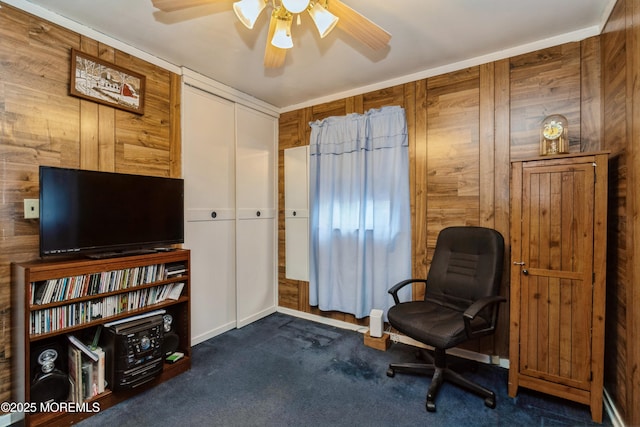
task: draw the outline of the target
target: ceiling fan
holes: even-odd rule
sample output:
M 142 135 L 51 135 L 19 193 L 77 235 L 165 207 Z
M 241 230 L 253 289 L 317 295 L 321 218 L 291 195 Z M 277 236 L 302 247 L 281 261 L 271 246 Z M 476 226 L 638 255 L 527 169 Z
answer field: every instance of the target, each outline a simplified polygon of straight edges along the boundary
M 291 27 L 294 16 L 300 24 L 300 15 L 306 11 L 310 16 L 315 24 L 321 37 L 324 38 L 336 26 L 360 42 L 375 50 L 385 47 L 391 39 L 391 34 L 345 4 L 340 0 L 241 0 L 233 3 L 233 8 L 238 18 L 247 28 L 252 29 L 259 16 L 268 5 L 272 6 L 270 21 L 264 58 L 264 67 L 269 68 L 277 68 L 282 66 L 285 60 L 287 49 L 293 47 L 293 41 L 291 37 Z M 152 0 L 153 6 L 165 12 L 170 12 L 220 1 L 229 0 Z

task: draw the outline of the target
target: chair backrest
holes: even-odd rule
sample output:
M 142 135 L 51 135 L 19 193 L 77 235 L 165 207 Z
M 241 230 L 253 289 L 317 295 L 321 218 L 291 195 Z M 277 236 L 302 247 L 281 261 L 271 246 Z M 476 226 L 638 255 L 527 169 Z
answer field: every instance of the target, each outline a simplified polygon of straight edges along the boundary
M 434 253 L 427 279 L 425 300 L 429 300 L 462 312 L 473 302 L 483 297 L 497 295 L 499 291 L 503 268 L 504 246 L 504 240 L 501 234 L 495 230 L 481 227 L 465 226 L 444 228 L 438 236 Z

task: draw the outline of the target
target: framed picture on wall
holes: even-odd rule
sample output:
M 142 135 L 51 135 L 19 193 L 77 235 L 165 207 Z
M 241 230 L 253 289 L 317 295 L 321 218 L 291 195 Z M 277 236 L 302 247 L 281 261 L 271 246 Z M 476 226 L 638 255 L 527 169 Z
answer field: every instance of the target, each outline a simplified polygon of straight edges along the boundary
M 85 99 L 107 105 L 137 114 L 144 114 L 145 76 L 103 60 L 97 57 L 72 49 L 71 54 L 71 71 L 70 94 Z

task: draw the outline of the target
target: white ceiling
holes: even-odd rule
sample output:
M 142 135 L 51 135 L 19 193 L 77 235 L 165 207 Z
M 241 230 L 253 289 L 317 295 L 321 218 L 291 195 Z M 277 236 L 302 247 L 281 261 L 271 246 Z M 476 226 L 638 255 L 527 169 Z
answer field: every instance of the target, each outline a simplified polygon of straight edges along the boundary
M 284 68 L 264 69 L 263 55 L 268 25 L 268 13 L 263 13 L 252 31 L 240 24 L 232 10 L 233 0 L 217 0 L 212 4 L 166 14 L 152 7 L 151 0 L 5 0 L 10 4 L 47 18 L 61 16 L 63 25 L 68 22 L 81 29 L 86 27 L 177 66 L 182 66 L 259 99 L 284 111 L 344 96 L 415 80 L 433 75 L 599 34 L 616 0 L 343 0 L 347 4 L 391 33 L 393 38 L 385 51 L 372 51 L 338 29 L 321 40 L 308 16 L 302 16 L 302 26 L 293 26 L 294 49 L 289 50 Z

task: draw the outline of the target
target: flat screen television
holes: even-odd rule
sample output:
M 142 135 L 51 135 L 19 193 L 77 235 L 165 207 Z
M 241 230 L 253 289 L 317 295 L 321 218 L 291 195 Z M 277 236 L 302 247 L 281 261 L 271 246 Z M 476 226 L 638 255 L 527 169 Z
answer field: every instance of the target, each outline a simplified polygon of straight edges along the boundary
M 39 172 L 40 195 L 39 199 L 40 215 L 40 256 L 83 254 L 99 256 L 103 254 L 109 256 L 156 248 L 165 248 L 172 244 L 184 243 L 184 181 L 181 179 L 41 166 Z

